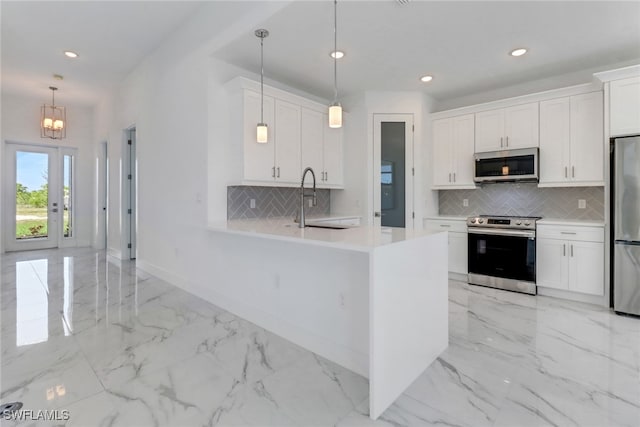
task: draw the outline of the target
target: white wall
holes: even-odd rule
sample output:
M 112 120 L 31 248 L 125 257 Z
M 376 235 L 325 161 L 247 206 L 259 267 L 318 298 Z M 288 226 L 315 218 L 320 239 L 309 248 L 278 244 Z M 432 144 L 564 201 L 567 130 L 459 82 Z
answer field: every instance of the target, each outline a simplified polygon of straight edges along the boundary
M 94 198 L 94 165 L 93 124 L 94 112 L 92 107 L 68 105 L 64 103 L 64 94 L 59 94 L 58 103 L 66 107 L 68 128 L 66 138 L 61 140 L 44 139 L 40 137 L 40 106 L 49 99 L 50 93 L 45 91 L 42 98 L 31 98 L 13 94 L 2 93 L 1 152 L 1 160 L 5 162 L 6 141 L 12 142 L 50 146 L 77 148 L 75 190 L 75 227 L 76 245 L 81 246 L 90 246 L 93 240 L 94 218 L 93 212 Z M 1 161 L 0 174 L 4 184 L 4 165 Z M 4 239 L 2 243 L 4 249 Z
M 432 111 L 433 101 L 429 96 L 419 92 L 377 92 L 371 91 L 358 96 L 346 98 L 342 102 L 349 114 L 345 121 L 345 191 L 332 191 L 331 206 L 332 211 L 361 215 L 365 224 L 371 223 L 373 215 L 373 114 L 412 114 L 414 118 L 414 165 L 416 169 L 414 190 L 415 194 L 415 209 L 416 219 L 415 224 L 419 229 L 422 224 L 421 217 L 437 212 L 437 192 L 430 190 L 431 179 L 430 162 L 431 150 L 430 145 L 431 133 L 428 115 Z

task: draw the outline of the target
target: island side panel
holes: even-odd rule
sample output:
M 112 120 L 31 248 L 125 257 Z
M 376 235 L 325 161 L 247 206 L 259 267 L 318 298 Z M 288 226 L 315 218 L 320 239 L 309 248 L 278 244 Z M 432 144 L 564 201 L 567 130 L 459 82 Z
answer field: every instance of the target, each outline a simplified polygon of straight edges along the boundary
M 366 377 L 369 372 L 368 296 L 369 288 L 369 253 L 272 239 L 223 233 L 211 233 L 216 237 L 210 240 L 215 249 L 216 257 L 210 260 L 209 269 L 212 273 L 210 283 L 189 291 L 219 306 L 294 343 Z
M 448 346 L 448 274 L 447 233 L 439 233 L 376 248 L 371 254 L 370 273 L 370 417 L 376 420 Z

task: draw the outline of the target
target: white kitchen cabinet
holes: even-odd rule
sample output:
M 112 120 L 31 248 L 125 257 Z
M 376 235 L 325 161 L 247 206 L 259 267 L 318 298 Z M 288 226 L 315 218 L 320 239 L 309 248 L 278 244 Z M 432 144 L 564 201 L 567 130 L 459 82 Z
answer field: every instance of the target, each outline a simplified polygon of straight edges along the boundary
M 633 77 L 610 82 L 610 136 L 636 135 L 640 133 L 640 77 Z
M 275 181 L 296 184 L 300 181 L 300 164 L 301 160 L 300 156 L 301 148 L 300 138 L 301 120 L 301 107 L 297 105 L 278 99 L 275 99 L 275 127 L 274 131 L 275 143 L 275 157 L 274 161 L 275 171 Z
M 499 151 L 500 150 L 537 147 L 539 143 L 539 131 L 538 102 L 481 112 L 475 114 L 475 152 Z
M 595 186 L 604 184 L 604 144 L 603 123 L 604 117 L 602 91 L 544 101 L 540 102 L 540 186 Z
M 301 117 L 301 153 L 302 159 L 301 168 L 312 167 L 316 175 L 317 187 L 323 187 L 334 188 L 343 186 L 343 166 L 342 133 L 341 129 L 333 129 L 328 127 L 328 114 L 306 108 L 302 108 Z
M 474 114 L 437 120 L 433 121 L 433 188 L 476 188 L 473 181 L 474 173 Z
M 539 225 L 537 229 L 536 252 L 537 285 L 544 288 L 549 288 L 600 296 L 604 295 L 604 229 L 599 227 L 560 226 L 554 225 Z
M 468 274 L 468 239 L 466 219 L 462 218 L 453 220 L 449 219 L 434 219 L 425 219 L 425 229 L 432 231 L 448 231 L 448 269 L 450 273 L 455 273 L 464 275 Z
M 329 129 L 326 105 L 265 85 L 264 104 L 264 121 L 268 127 L 268 140 L 266 144 L 256 143 L 256 125 L 261 121 L 260 116 L 261 103 L 260 94 L 260 84 L 239 76 L 226 84 L 229 96 L 231 135 L 229 139 L 229 185 L 279 186 L 284 187 L 299 186 L 302 172 L 305 166 L 311 166 L 316 174 L 317 186 L 321 188 L 342 188 L 344 179 L 343 164 L 343 129 Z
M 294 183 L 299 180 L 300 160 L 300 107 L 290 103 L 267 96 L 264 97 L 264 120 L 268 127 L 268 143 L 256 143 L 256 126 L 260 121 L 260 94 L 250 90 L 245 90 L 243 94 L 244 130 L 244 179 L 251 181 L 258 181 L 288 183 Z
M 261 99 L 260 94 L 250 90 L 244 90 L 242 97 L 242 107 L 243 117 L 242 121 L 243 131 L 244 157 L 244 179 L 252 181 L 273 181 L 275 177 L 275 166 L 274 162 L 275 156 L 274 123 L 274 98 L 267 96 L 264 97 L 264 121 L 268 126 L 268 139 L 267 143 L 256 143 L 256 127 L 260 120 L 260 103 Z

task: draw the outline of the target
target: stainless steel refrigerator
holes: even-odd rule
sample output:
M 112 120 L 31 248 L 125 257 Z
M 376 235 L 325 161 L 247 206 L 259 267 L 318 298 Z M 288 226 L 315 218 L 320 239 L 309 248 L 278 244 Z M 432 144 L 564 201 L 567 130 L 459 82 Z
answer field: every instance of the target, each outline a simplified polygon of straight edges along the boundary
M 612 176 L 613 192 L 612 196 L 613 242 L 613 305 L 616 312 L 636 315 L 640 315 L 640 136 L 616 138 L 613 143 Z

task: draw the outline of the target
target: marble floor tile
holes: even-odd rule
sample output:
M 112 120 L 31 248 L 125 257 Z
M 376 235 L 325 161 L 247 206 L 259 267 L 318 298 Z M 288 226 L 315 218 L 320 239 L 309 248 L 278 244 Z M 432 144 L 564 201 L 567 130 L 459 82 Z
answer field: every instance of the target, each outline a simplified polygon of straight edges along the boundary
M 32 409 L 69 409 L 70 419 L 62 423 L 0 421 L 0 426 L 315 426 L 599 426 L 640 426 L 640 319 L 615 315 L 605 308 L 540 296 L 523 295 L 451 281 L 449 288 L 449 348 L 375 421 L 368 418 L 368 384 L 367 380 L 137 268 L 134 261 L 115 261 L 102 251 L 83 248 L 7 253 L 1 258 L 0 315 L 0 395 L 2 402 L 19 399 Z

